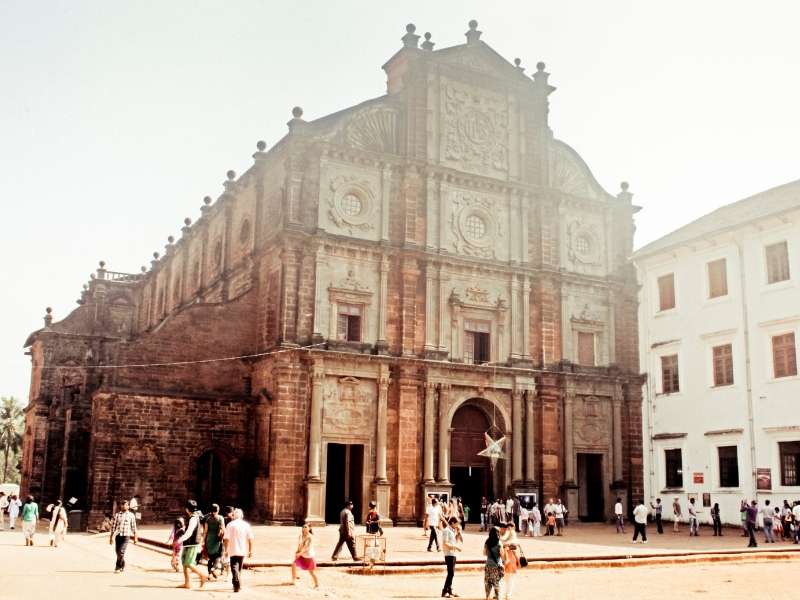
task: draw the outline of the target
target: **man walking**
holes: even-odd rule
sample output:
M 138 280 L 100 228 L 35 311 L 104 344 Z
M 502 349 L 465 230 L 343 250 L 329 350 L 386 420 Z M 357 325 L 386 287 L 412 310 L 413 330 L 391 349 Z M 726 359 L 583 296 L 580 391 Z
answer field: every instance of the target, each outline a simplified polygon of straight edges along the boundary
M 120 573 L 124 570 L 125 564 L 124 555 L 130 538 L 133 537 L 133 544 L 138 543 L 138 539 L 135 515 L 129 511 L 129 505 L 127 500 L 123 500 L 121 504 L 121 509 L 114 517 L 112 522 L 110 535 L 109 544 L 115 543 L 116 560 L 115 573 Z
M 682 516 L 682 512 L 680 504 L 678 497 L 675 497 L 672 505 L 673 511 L 673 532 L 676 533 L 679 531 L 679 526 Z
M 352 513 L 353 502 L 348 500 L 340 514 L 339 535 L 339 539 L 331 557 L 333 561 L 337 561 L 342 546 L 346 544 L 353 561 L 357 560 L 354 538 L 354 532 L 355 526 L 354 517 Z
M 202 514 L 199 510 L 195 501 L 190 499 L 185 504 L 184 511 L 188 521 L 184 534 L 178 539 L 178 543 L 182 543 L 181 562 L 183 567 L 184 579 L 184 583 L 181 587 L 187 589 L 191 589 L 190 576 L 190 572 L 194 572 L 200 579 L 200 588 L 204 585 L 208 579 L 197 567 L 198 552 L 203 538 L 201 520 Z
M 695 504 L 695 498 L 691 497 L 689 503 L 688 507 L 689 521 L 689 536 L 699 536 L 699 524 L 697 514 L 697 510 Z
M 614 509 L 615 518 L 616 526 L 616 532 L 624 534 L 625 533 L 624 526 L 624 522 L 623 507 L 622 503 L 621 498 L 617 497 Z
M 455 517 L 450 516 L 447 526 L 443 532 L 442 546 L 444 551 L 444 555 L 447 574 L 442 592 L 442 597 L 457 597 L 452 588 L 455 566 L 458 552 L 462 551 L 463 539 L 460 531 L 459 520 Z
M 0 531 L 5 529 L 4 519 L 5 521 L 5 513 L 9 505 L 9 501 L 6 496 L 5 492 L 0 491 Z
M 757 501 L 753 500 L 750 505 L 745 507 L 746 517 L 746 527 L 749 538 L 748 547 L 757 547 L 757 542 L 755 536 L 755 532 L 758 512 Z
M 658 534 L 663 534 L 662 516 L 663 510 L 663 506 L 661 503 L 661 498 L 656 498 L 656 503 L 654 506 L 651 502 L 651 506 L 655 513 L 655 520 Z
M 634 522 L 634 534 L 632 543 L 636 543 L 639 535 L 641 534 L 643 544 L 647 542 L 647 538 L 646 529 L 648 510 L 641 500 L 633 510 Z
M 252 549 L 254 537 L 251 527 L 244 519 L 243 510 L 236 508 L 233 512 L 233 519 L 229 522 L 224 531 L 223 542 L 225 550 L 229 558 L 232 578 L 233 591 L 238 593 L 241 588 L 241 572 L 244 563 L 245 557 L 252 558 Z
M 442 516 L 437 498 L 433 497 L 431 500 L 431 504 L 426 508 L 427 521 L 430 532 L 427 549 L 428 553 L 432 551 L 432 546 L 435 542 L 437 552 L 440 551 L 438 536 L 437 531 L 439 527 Z

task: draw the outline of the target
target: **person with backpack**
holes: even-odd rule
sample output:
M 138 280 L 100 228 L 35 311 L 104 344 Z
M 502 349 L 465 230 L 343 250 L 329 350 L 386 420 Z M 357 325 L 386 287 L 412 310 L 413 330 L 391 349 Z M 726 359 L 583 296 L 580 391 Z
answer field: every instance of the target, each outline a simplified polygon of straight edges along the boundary
M 194 572 L 200 579 L 200 587 L 203 587 L 208 578 L 197 568 L 196 563 L 198 552 L 200 548 L 203 534 L 201 522 L 202 514 L 198 509 L 196 501 L 190 499 L 185 503 L 184 511 L 188 519 L 186 530 L 178 541 L 182 544 L 181 561 L 183 567 L 184 579 L 184 585 L 178 586 L 187 589 L 191 589 L 190 572 Z

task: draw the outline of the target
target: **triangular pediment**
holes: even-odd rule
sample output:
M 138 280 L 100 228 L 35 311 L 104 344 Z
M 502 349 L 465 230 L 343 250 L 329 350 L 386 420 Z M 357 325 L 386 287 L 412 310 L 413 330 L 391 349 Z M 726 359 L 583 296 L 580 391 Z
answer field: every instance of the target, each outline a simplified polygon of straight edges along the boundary
M 486 43 L 479 41 L 478 43 L 455 46 L 434 52 L 434 58 L 446 64 L 488 74 L 505 76 L 506 77 L 526 79 L 523 69 L 517 67 L 498 53 Z

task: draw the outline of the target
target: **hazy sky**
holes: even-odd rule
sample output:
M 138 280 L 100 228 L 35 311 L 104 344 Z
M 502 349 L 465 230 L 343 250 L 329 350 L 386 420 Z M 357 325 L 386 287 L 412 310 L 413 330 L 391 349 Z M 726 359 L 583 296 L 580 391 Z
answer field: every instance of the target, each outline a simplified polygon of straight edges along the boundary
M 551 125 L 556 135 L 579 151 L 605 189 L 615 194 L 621 180 L 629 180 L 635 201 L 645 209 L 637 216 L 637 247 L 719 206 L 800 177 L 800 47 L 797 43 L 800 3 L 794 1 L 680 0 L 667 3 L 625 0 L 536 2 L 327 1 L 68 1 L 0 0 L 0 199 L 2 205 L 0 327 L 0 394 L 27 398 L 30 364 L 21 347 L 28 333 L 42 326 L 45 306 L 51 305 L 58 320 L 74 308 L 81 286 L 102 258 L 112 270 L 135 272 L 179 230 L 185 216 L 197 219 L 203 195 L 218 196 L 227 168 L 243 173 L 260 138 L 271 144 L 284 135 L 292 106 L 301 105 L 310 120 L 385 93 L 382 65 L 399 47 L 406 23 L 413 22 L 441 48 L 463 43 L 468 20 L 477 19 L 485 41 L 510 60 L 519 56 L 530 73 L 542 59 L 557 90 L 551 97 Z

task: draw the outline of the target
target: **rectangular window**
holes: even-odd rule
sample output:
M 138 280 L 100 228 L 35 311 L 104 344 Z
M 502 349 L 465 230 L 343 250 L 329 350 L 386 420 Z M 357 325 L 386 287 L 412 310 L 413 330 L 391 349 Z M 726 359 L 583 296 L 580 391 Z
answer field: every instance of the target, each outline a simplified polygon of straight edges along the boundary
M 665 451 L 666 488 L 683 488 L 682 458 L 682 453 L 681 449 L 670 449 Z
M 595 335 L 592 333 L 578 332 L 578 364 L 586 366 L 595 366 Z
M 774 365 L 774 377 L 777 378 L 797 375 L 795 337 L 793 332 L 772 337 L 773 367 Z
M 781 485 L 786 486 L 796 486 L 800 485 L 800 479 L 798 479 L 798 466 L 800 466 L 800 441 L 792 441 L 790 442 L 779 442 L 780 463 L 781 475 Z
M 659 299 L 659 310 L 662 311 L 668 310 L 674 308 L 676 304 L 675 301 L 674 274 L 670 273 L 670 274 L 662 276 L 658 278 Z
M 662 394 L 668 394 L 675 393 L 679 391 L 678 355 L 661 356 L 662 384 Z
M 717 346 L 713 348 L 713 364 L 714 386 L 725 386 L 734 384 L 733 373 L 732 344 Z
M 465 320 L 464 345 L 464 361 L 468 364 L 482 364 L 490 361 L 490 323 L 482 321 L 475 321 Z
M 339 340 L 347 341 L 360 342 L 362 338 L 361 331 L 361 307 L 352 305 L 340 304 L 338 308 L 337 335 Z
M 719 471 L 720 487 L 730 487 L 734 488 L 739 486 L 738 454 L 737 450 L 737 446 L 718 447 Z
M 726 259 L 722 258 L 708 263 L 709 297 L 714 298 L 724 296 L 728 294 L 727 278 Z
M 790 275 L 788 249 L 788 245 L 786 241 L 776 243 L 765 247 L 767 270 L 767 283 L 771 284 L 790 279 Z

